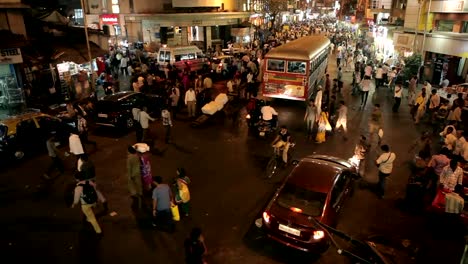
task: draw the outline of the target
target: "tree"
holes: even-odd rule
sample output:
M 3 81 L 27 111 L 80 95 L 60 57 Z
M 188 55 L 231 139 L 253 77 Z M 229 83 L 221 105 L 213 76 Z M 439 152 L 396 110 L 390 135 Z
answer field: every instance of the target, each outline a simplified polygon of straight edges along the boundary
M 404 79 L 404 80 L 408 80 L 413 76 L 418 74 L 419 69 L 422 64 L 422 58 L 421 54 L 414 54 L 404 59 L 405 65 L 402 71 L 402 75 Z
M 286 11 L 288 6 L 288 1 L 286 0 L 265 0 L 265 8 L 261 11 L 264 13 L 264 17 L 269 17 L 270 19 L 271 25 L 270 30 L 276 27 L 276 23 L 277 19 L 281 12 Z

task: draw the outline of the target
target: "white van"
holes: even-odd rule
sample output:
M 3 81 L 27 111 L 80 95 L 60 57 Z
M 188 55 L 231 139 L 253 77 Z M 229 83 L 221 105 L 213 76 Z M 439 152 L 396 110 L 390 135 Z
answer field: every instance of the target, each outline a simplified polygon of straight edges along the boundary
M 190 71 L 197 71 L 202 69 L 206 62 L 205 56 L 200 49 L 196 46 L 184 46 L 168 47 L 164 46 L 160 48 L 158 54 L 157 59 L 161 71 L 169 64 L 183 71 L 186 67 L 186 62 L 190 67 Z

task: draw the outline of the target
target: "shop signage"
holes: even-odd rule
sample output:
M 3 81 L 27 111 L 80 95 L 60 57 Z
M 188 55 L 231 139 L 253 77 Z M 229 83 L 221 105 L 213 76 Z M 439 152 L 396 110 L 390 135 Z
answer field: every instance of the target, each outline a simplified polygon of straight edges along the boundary
M 463 11 L 464 5 L 464 1 L 444 1 L 443 10 L 443 11 L 447 12 L 462 11 Z
M 7 49 L 0 49 L 0 64 L 15 64 L 22 63 L 23 61 L 21 53 L 20 48 L 11 48 Z
M 107 25 L 119 25 L 119 15 L 117 14 L 105 14 L 100 16 L 101 23 Z

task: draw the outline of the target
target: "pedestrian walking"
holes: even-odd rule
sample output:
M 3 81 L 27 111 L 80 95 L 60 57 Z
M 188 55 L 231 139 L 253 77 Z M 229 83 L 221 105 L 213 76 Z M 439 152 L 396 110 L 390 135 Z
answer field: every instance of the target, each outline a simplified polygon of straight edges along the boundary
M 93 208 L 96 207 L 96 203 L 99 199 L 98 193 L 96 188 L 96 184 L 94 182 L 87 180 L 79 179 L 74 191 L 74 201 L 71 207 L 72 209 L 80 202 L 82 211 L 85 216 L 87 221 L 93 226 L 94 230 L 97 234 L 101 234 L 102 232 L 101 228 L 97 221 Z
M 428 98 L 424 89 L 422 91 L 418 97 L 417 96 L 415 107 L 415 111 L 413 109 L 413 112 L 415 112 L 414 122 L 415 124 L 419 124 L 419 123 L 421 119 L 424 115 L 426 109 L 426 105 Z
M 326 131 L 330 131 L 331 130 L 331 126 L 328 119 L 328 114 L 327 109 L 328 108 L 324 107 L 321 112 L 318 121 L 318 129 L 316 137 L 316 143 L 322 143 L 326 141 Z
M 169 231 L 174 231 L 174 225 L 172 217 L 171 208 L 171 203 L 173 199 L 172 194 L 170 188 L 167 184 L 163 183 L 162 176 L 155 176 L 153 180 L 156 186 L 153 190 L 152 196 L 153 202 L 153 227 L 160 227 L 165 229 Z
M 335 128 L 335 131 L 338 131 L 341 127 L 343 130 L 343 139 L 346 140 L 347 140 L 347 117 L 348 109 L 343 100 L 341 100 L 339 104 L 341 104 L 340 105 L 338 109 L 338 116 Z
M 80 139 L 78 135 L 74 132 L 71 132 L 69 138 L 69 152 L 75 156 L 75 165 L 78 160 L 80 155 L 85 153 Z
M 178 204 L 181 212 L 184 216 L 188 217 L 189 216 L 190 206 L 190 194 L 189 189 L 188 187 L 190 183 L 190 179 L 186 174 L 186 172 L 184 168 L 178 168 L 176 172 L 177 174 L 176 185 L 177 189 L 176 191 L 175 200 L 176 204 Z
M 170 143 L 171 131 L 172 126 L 173 126 L 171 118 L 170 113 L 167 109 L 163 109 L 161 114 L 162 120 L 162 124 L 164 128 L 165 132 L 165 143 L 168 144 Z
M 141 109 L 136 107 L 135 107 L 133 108 L 132 109 L 132 114 L 134 122 L 134 126 L 136 135 L 136 141 L 137 143 L 142 142 L 143 138 L 143 129 L 140 122 L 140 115 Z
M 96 174 L 95 173 L 95 168 L 94 163 L 90 160 L 88 155 L 84 153 L 80 155 L 77 161 L 77 173 L 75 174 L 75 178 L 77 179 L 90 180 L 95 181 Z
M 382 114 L 380 108 L 380 104 L 375 104 L 369 121 L 369 131 L 370 137 L 369 135 L 370 144 L 372 141 L 375 133 L 378 137 L 378 145 L 380 145 L 382 137 L 383 137 L 383 132 L 382 125 L 383 127 Z
M 174 86 L 171 90 L 171 93 L 169 97 L 170 98 L 172 114 L 174 119 L 176 119 L 176 116 L 178 111 L 178 107 L 180 96 L 180 92 L 179 88 L 176 87 L 178 86 Z
M 207 252 L 208 251 L 204 242 L 204 238 L 202 234 L 202 230 L 199 228 L 193 228 L 191 231 L 190 236 L 186 239 L 184 243 L 185 253 L 185 264 L 204 264 L 208 263 L 203 259 Z
M 140 171 L 141 179 L 143 186 L 143 190 L 149 192 L 151 189 L 151 185 L 153 181 L 152 176 L 152 170 L 150 156 L 150 147 L 145 143 L 138 143 L 133 145 L 133 148 L 137 151 L 139 159 L 140 159 Z
M 55 132 L 49 136 L 49 137 L 46 142 L 47 152 L 48 150 L 48 155 L 51 159 L 51 163 L 48 168 L 46 172 L 43 176 L 46 179 L 51 179 L 51 175 L 56 168 L 59 172 L 59 176 L 60 175 L 64 173 L 64 167 L 62 159 L 59 157 L 59 153 L 58 150 L 56 146 L 58 142 Z
M 338 92 L 341 93 L 341 89 L 343 88 L 343 74 L 341 66 L 340 68 L 339 66 L 337 74 Z
M 139 114 L 139 118 L 140 124 L 142 128 L 142 141 L 144 142 L 148 142 L 150 139 L 150 137 L 149 132 L 150 134 L 149 127 L 149 120 L 154 121 L 155 119 L 150 116 L 147 112 L 148 111 L 146 106 L 145 106 Z
M 143 187 L 142 183 L 142 179 L 140 167 L 140 160 L 135 149 L 130 145 L 127 150 L 128 150 L 127 163 L 127 173 L 128 187 L 132 200 L 132 208 L 136 203 L 139 209 L 141 209 L 142 205 Z
M 392 111 L 395 113 L 397 113 L 401 104 L 402 92 L 402 87 L 401 83 L 397 83 L 395 86 L 394 97 L 394 104 L 392 108 Z
M 394 162 L 396 158 L 396 154 L 391 152 L 390 151 L 390 147 L 387 145 L 382 145 L 381 150 L 383 153 L 379 156 L 375 162 L 378 167 L 379 172 L 378 173 L 379 180 L 377 186 L 377 195 L 382 199 L 384 198 L 385 190 L 385 186 L 386 178 L 389 177 L 392 172 L 393 168 L 393 162 Z
M 317 114 L 317 109 L 313 101 L 309 101 L 307 106 L 304 118 L 304 120 L 306 123 L 307 134 L 307 138 L 308 140 L 312 139 L 313 130 L 315 125 Z
M 323 95 L 322 87 L 320 84 L 317 88 L 317 92 L 315 97 L 314 104 L 316 107 L 317 115 L 319 118 L 322 109 L 322 105 Z
M 185 104 L 187 105 L 188 113 L 189 118 L 195 117 L 196 111 L 196 94 L 194 89 L 192 88 L 194 87 L 190 87 L 188 91 L 185 94 Z
M 372 84 L 371 80 L 369 76 L 364 76 L 364 78 L 361 82 L 360 84 L 361 96 L 361 103 L 360 107 L 364 109 L 367 103 L 368 96 L 371 89 L 371 84 Z

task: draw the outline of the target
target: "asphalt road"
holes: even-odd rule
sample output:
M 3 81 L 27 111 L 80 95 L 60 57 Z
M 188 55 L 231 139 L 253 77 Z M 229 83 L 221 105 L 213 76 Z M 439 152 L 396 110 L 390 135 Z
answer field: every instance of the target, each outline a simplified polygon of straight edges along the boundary
M 80 210 L 67 208 L 64 201 L 65 186 L 72 181 L 72 158 L 67 159 L 68 174 L 47 183 L 40 178 L 48 166 L 49 160 L 45 154 L 31 159 L 0 172 L 0 224 L 3 228 L 0 238 L 0 252 L 3 260 L 13 260 L 17 263 L 36 261 L 43 263 L 177 263 L 183 263 L 183 241 L 193 226 L 202 227 L 208 249 L 207 263 L 348 263 L 348 259 L 337 254 L 332 248 L 321 256 L 309 255 L 289 249 L 265 239 L 253 224 L 263 207 L 288 171 L 271 180 L 265 180 L 262 173 L 271 154 L 270 139 L 257 139 L 248 133 L 247 125 L 243 122 L 238 126 L 233 126 L 231 121 L 221 119 L 204 127 L 193 129 L 183 115 L 181 120 L 175 121 L 172 144 L 163 144 L 163 129 L 158 121 L 150 126 L 158 137 L 155 154 L 151 157 L 153 174 L 162 176 L 167 181 L 173 178 L 177 167 L 185 167 L 191 180 L 192 216 L 177 223 L 175 234 L 170 234 L 153 229 L 145 212 L 131 211 L 126 178 L 126 147 L 135 141 L 134 133 L 117 133 L 109 129 L 98 129 L 89 137 L 98 142 L 98 149 L 90 156 L 96 165 L 98 186 L 107 198 L 111 212 L 116 212 L 116 216 L 104 215 L 98 218 L 105 235 L 97 239 L 89 226 L 83 224 Z M 384 143 L 388 143 L 397 156 L 394 172 L 388 182 L 385 200 L 380 200 L 367 188 L 357 188 L 352 198 L 345 204 L 340 217 L 338 228 L 356 238 L 365 239 L 372 235 L 382 235 L 400 245 L 403 238 L 410 241 L 409 249 L 416 258 L 406 263 L 457 263 L 463 249 L 463 236 L 436 236 L 433 231 L 445 226 L 430 226 L 425 215 L 401 210 L 398 200 L 404 197 L 407 179 L 410 174 L 409 162 L 414 154 L 408 152 L 409 145 L 424 128 L 413 126 L 405 99 L 398 114 L 391 113 L 391 97 L 389 91 L 379 90 L 375 101 L 382 104 L 385 126 Z M 366 133 L 371 103 L 363 110 L 358 110 L 358 102 L 345 88 L 344 97 L 349 107 L 349 140 L 344 141 L 339 134 L 328 138 L 327 142 L 319 145 L 306 141 L 302 119 L 305 106 L 300 102 L 273 101 L 273 105 L 280 114 L 279 122 L 289 127 L 297 142 L 294 157 L 299 158 L 312 153 L 327 154 L 349 159 L 360 134 Z M 377 170 L 371 163 L 366 170 L 365 180 L 372 183 L 377 181 Z M 370 156 L 373 160 L 378 154 L 374 144 Z M 335 75 L 335 66 L 330 64 L 331 77 Z M 345 73 L 345 78 L 350 80 L 350 73 Z

